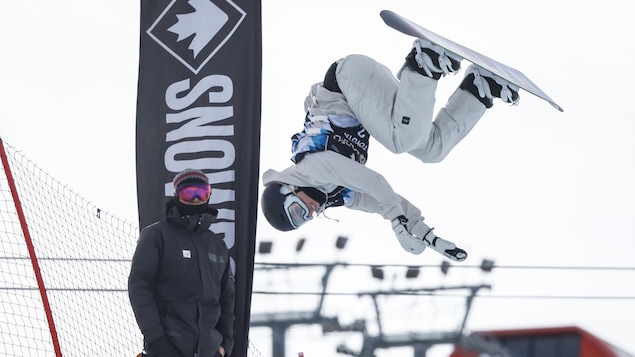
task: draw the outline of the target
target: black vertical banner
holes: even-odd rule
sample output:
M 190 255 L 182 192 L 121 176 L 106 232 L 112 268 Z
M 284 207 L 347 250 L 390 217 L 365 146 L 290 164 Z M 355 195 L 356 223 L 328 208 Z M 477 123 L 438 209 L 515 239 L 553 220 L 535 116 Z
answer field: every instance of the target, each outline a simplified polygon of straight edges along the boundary
M 258 195 L 261 92 L 261 0 L 141 0 L 140 49 L 136 134 L 137 189 L 140 229 L 163 218 L 165 199 L 173 194 L 171 180 L 177 172 L 187 168 L 201 169 L 207 173 L 213 188 L 210 204 L 219 211 L 218 220 L 210 229 L 223 235 L 232 257 L 232 266 L 235 270 L 237 293 L 236 301 L 235 348 L 232 356 L 243 357 L 247 355 Z

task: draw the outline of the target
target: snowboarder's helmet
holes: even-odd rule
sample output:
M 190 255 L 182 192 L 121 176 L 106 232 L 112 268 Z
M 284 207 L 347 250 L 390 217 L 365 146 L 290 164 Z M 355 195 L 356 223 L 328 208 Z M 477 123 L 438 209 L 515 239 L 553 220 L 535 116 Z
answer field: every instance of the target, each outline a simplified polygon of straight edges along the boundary
M 307 205 L 299 198 L 295 195 L 293 189 L 289 185 L 278 183 L 270 183 L 265 189 L 261 197 L 261 207 L 268 222 L 275 228 L 281 231 L 288 231 L 296 229 L 313 218 Z

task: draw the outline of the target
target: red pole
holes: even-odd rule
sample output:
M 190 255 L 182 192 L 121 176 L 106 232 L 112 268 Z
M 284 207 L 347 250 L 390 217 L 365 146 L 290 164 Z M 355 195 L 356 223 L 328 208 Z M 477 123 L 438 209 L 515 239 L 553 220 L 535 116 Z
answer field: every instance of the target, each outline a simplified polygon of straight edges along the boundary
M 0 137 L 0 155 L 11 192 L 17 213 L 29 253 L 41 297 L 50 331 L 56 357 L 62 357 L 62 354 L 48 298 L 35 251 L 21 204 L 15 183 L 12 175 L 2 139 Z

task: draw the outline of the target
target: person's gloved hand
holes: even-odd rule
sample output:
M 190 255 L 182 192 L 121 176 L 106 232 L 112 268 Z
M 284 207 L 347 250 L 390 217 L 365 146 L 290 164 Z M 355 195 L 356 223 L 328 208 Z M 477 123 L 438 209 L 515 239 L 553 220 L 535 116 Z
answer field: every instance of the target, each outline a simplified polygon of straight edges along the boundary
M 464 261 L 467 257 L 467 252 L 464 250 L 456 246 L 454 243 L 441 238 L 442 237 L 434 237 L 430 243 L 426 242 L 432 249 L 436 251 L 450 259 L 455 261 L 460 262 Z
M 408 231 L 407 224 L 408 220 L 405 216 L 401 215 L 391 221 L 393 230 L 397 238 L 403 249 L 410 253 L 417 255 L 422 253 L 425 249 L 426 245 L 421 239 L 414 236 Z

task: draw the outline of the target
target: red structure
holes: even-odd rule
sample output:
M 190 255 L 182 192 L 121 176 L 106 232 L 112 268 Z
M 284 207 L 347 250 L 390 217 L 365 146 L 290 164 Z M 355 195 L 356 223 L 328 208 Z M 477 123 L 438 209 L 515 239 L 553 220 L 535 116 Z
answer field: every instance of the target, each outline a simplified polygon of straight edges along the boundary
M 569 327 L 539 328 L 507 330 L 485 331 L 475 332 L 470 335 L 466 344 L 457 345 L 450 357 L 478 357 L 483 355 L 494 356 L 525 357 L 635 357 L 634 355 L 625 352 L 592 334 L 578 327 L 573 326 Z M 496 354 L 491 354 L 493 350 L 498 350 Z

